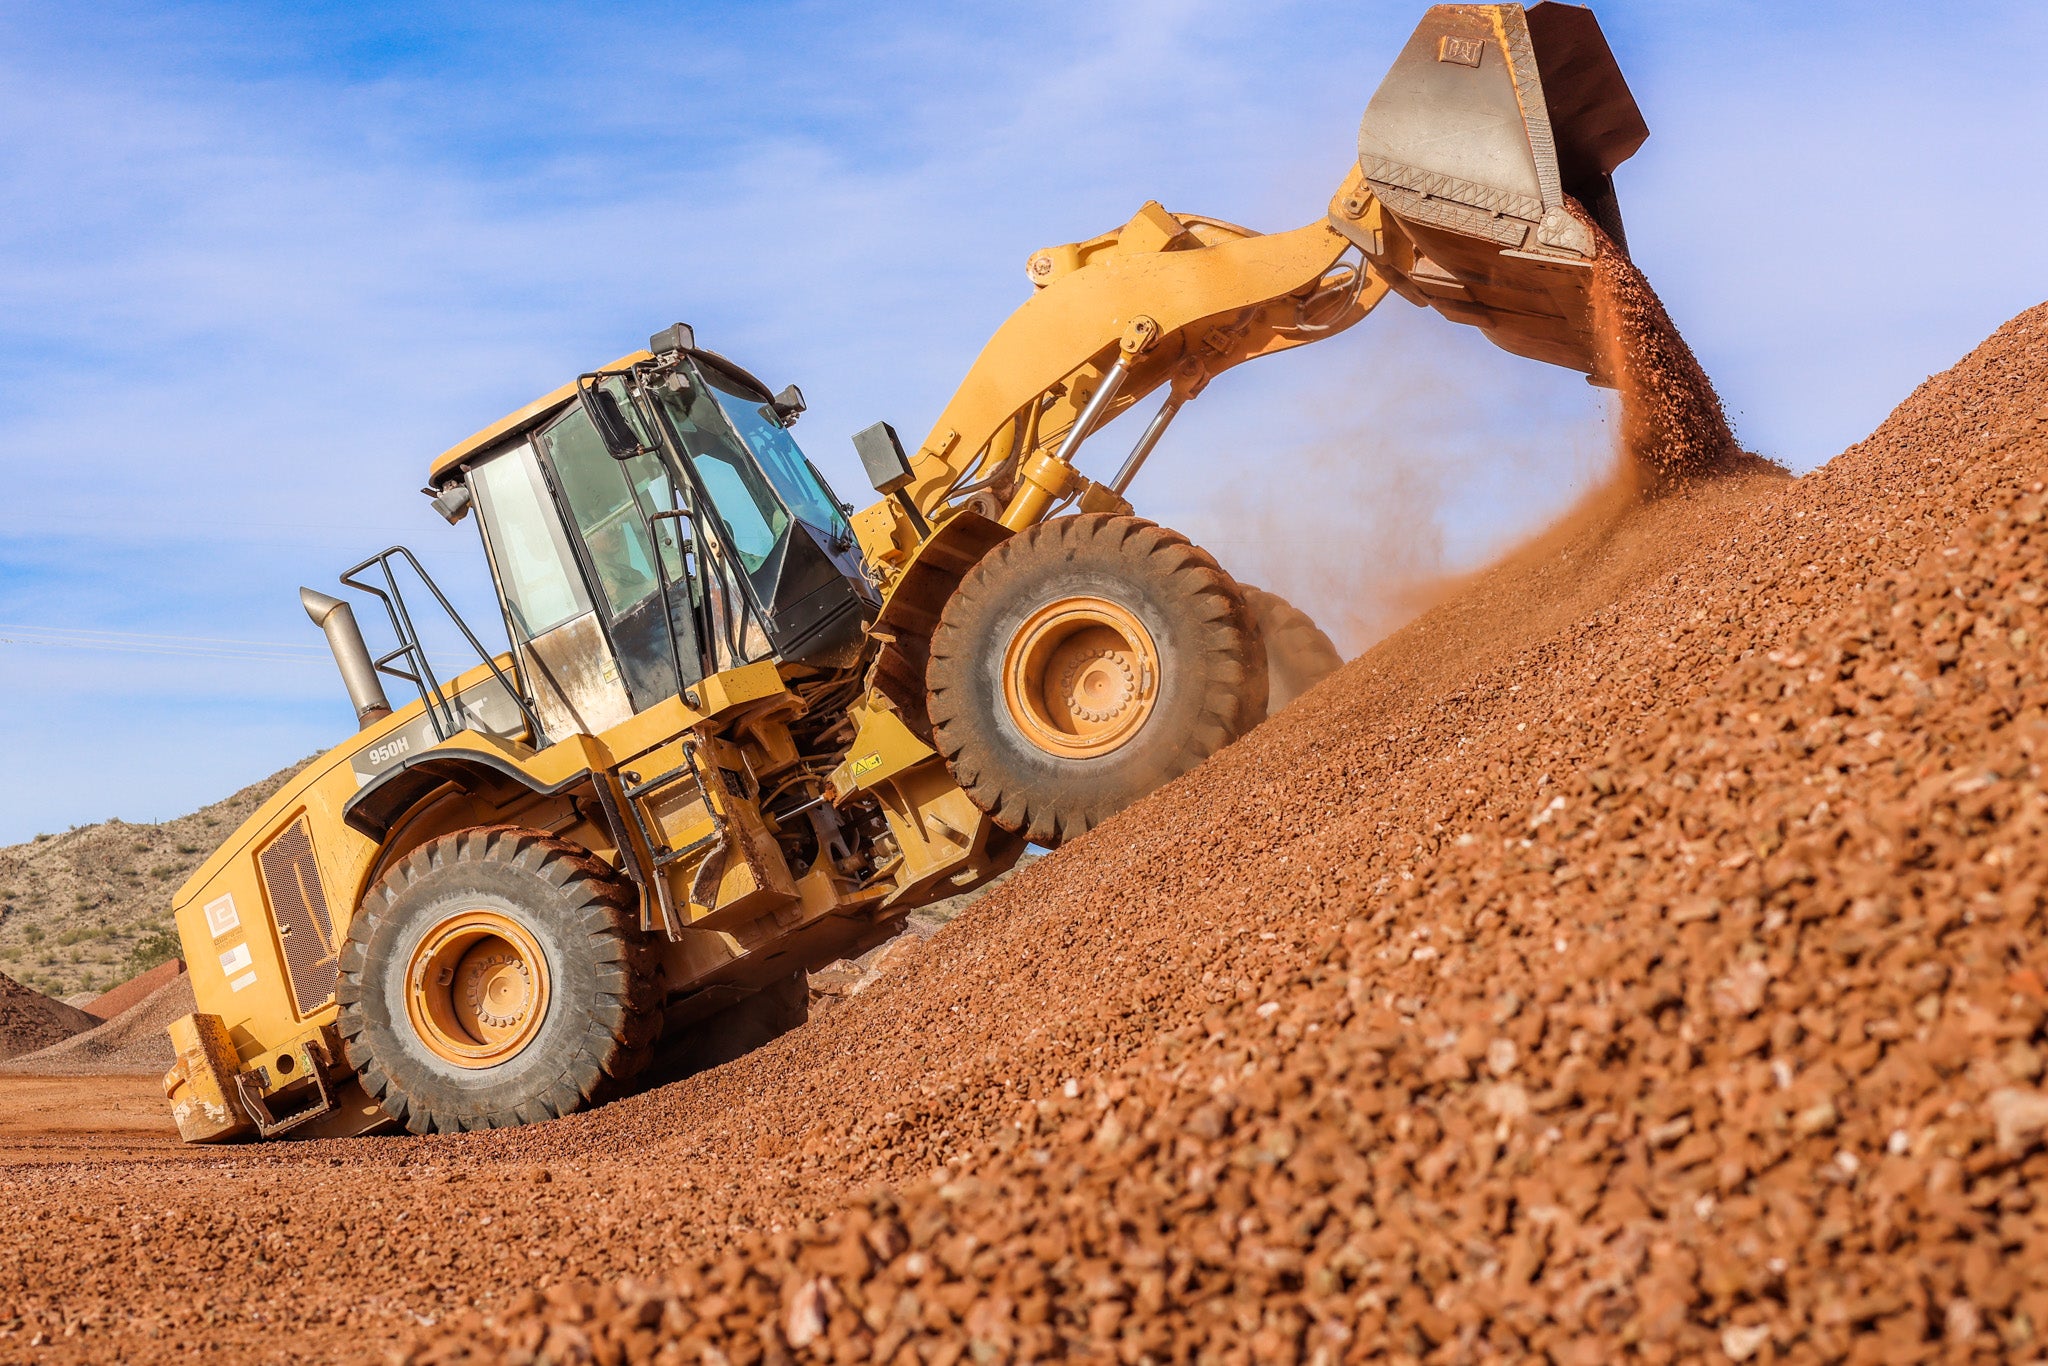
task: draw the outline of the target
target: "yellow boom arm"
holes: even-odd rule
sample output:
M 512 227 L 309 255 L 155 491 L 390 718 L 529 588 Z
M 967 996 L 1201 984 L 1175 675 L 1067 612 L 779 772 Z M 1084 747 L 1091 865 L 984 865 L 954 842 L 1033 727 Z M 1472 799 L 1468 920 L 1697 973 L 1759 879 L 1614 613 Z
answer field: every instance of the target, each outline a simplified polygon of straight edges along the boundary
M 1480 329 L 1505 349 L 1605 378 L 1591 320 L 1591 262 L 1622 235 L 1610 174 L 1648 134 L 1592 13 L 1574 4 L 1438 5 L 1427 13 L 1369 104 L 1359 134 L 1359 156 L 1323 220 L 1273 236 L 1147 203 L 1128 223 L 1106 235 L 1033 253 L 1026 272 L 1036 291 L 993 335 L 909 463 L 908 484 L 853 519 L 867 559 L 890 589 L 938 523 L 965 507 L 1017 532 L 1074 499 L 1083 510 L 1129 510 L 1122 493 L 1173 415 L 1215 375 L 1244 361 L 1332 336 L 1359 321 L 1390 291 Z M 1089 479 L 1073 463 L 1081 444 L 1105 423 L 1161 386 L 1169 389 L 1157 413 L 1112 477 Z
M 1389 288 L 1341 233 L 1324 220 L 1271 236 L 1209 218 L 1174 214 L 1149 202 L 1123 227 L 1094 239 L 1038 251 L 1026 266 L 1036 292 L 993 334 L 912 460 L 908 498 L 927 519 L 957 499 L 981 493 L 981 509 L 1013 531 L 1034 524 L 1056 503 L 1081 493 L 1095 506 L 1120 506 L 1122 490 L 1173 414 L 1215 375 L 1247 360 L 1309 343 L 1350 327 L 1377 305 Z M 1085 436 L 1161 387 L 1169 389 L 1164 404 L 1115 478 L 1085 479 L 1072 461 Z M 921 539 L 900 502 L 885 500 L 856 517 L 856 529 L 870 558 L 886 566 L 901 559 Z

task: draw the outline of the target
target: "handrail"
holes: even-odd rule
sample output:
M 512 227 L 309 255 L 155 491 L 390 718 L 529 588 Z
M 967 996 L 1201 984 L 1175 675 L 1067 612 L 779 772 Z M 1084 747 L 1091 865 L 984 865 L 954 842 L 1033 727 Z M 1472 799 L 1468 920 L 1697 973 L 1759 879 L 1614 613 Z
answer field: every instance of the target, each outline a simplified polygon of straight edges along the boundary
M 395 576 L 392 560 L 401 555 L 523 715 L 536 745 L 545 738 L 545 730 L 531 705 L 511 681 L 410 550 L 402 545 L 390 547 L 341 573 L 340 583 L 378 599 L 385 609 L 399 646 L 373 662 L 378 671 L 414 684 L 439 741 L 444 741 L 465 728 L 454 710 L 453 699 L 436 676 L 421 643 Z M 382 569 L 384 589 L 357 578 L 372 566 Z M 411 672 L 393 665 L 402 659 L 410 666 Z

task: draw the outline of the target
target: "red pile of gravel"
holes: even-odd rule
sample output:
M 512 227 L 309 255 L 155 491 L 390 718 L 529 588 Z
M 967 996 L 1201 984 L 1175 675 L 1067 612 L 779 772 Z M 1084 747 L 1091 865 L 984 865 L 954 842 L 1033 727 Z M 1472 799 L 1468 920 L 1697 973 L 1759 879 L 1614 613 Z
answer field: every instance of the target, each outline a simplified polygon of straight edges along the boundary
M 85 1012 L 23 985 L 4 975 L 0 975 L 0 1059 L 10 1058 L 39 1049 L 96 1025 L 99 1021 Z
M 408 1338 L 414 1360 L 992 1360 L 1036 1354 L 1123 1360 L 1475 1356 L 1787 1358 L 2032 1354 L 2048 1324 L 2042 1028 L 2048 655 L 2039 567 L 2048 544 L 2048 307 L 2020 316 L 1815 476 L 1690 479 L 1647 503 L 1613 494 L 1366 655 L 1211 763 L 1021 874 L 812 1025 L 733 1065 L 563 1123 L 485 1135 L 206 1151 L 141 1183 L 105 1166 L 0 1170 L 0 1197 L 21 1211 L 0 1243 L 0 1354 L 47 1334 L 52 1360 L 207 1350 L 217 1360 L 369 1352 Z
M 84 1010 L 102 1020 L 112 1020 L 185 972 L 186 968 L 182 959 L 173 958 L 131 978 L 83 1005 Z
M 194 1012 L 196 1003 L 189 975 L 154 970 L 145 976 L 158 978 L 153 990 L 112 1017 L 50 1045 L 0 1063 L 0 1074 L 59 1076 L 161 1074 L 177 1060 L 166 1031 L 173 1020 Z
M 2048 1171 L 2042 887 L 2048 876 L 2048 713 L 2040 566 L 2048 546 L 2048 341 L 2044 308 L 2024 316 L 1910 401 L 1870 440 L 1798 485 L 1757 483 L 1751 504 L 1697 529 L 1671 570 L 1453 693 L 1424 699 L 1392 733 L 1352 706 L 1375 658 L 1314 693 L 1299 711 L 1062 855 L 990 910 L 1103 937 L 1129 957 L 1125 979 L 1046 1018 L 1004 1014 L 1011 1035 L 979 1057 L 939 1040 L 924 1113 L 818 1126 L 779 1161 L 828 1165 L 909 1129 L 941 1171 L 843 1202 L 826 1219 L 740 1233 L 661 1280 L 568 1287 L 442 1327 L 417 1360 L 652 1352 L 891 1360 L 1062 1355 L 1164 1360 L 1496 1353 L 1594 1361 L 1629 1346 L 1655 1358 L 2031 1351 L 2048 1325 L 2048 1214 L 2032 1195 Z M 955 945 L 950 1010 L 996 1009 L 1018 980 L 1068 975 L 1051 936 L 998 965 Z M 1047 1032 L 1097 1047 L 1044 1048 Z

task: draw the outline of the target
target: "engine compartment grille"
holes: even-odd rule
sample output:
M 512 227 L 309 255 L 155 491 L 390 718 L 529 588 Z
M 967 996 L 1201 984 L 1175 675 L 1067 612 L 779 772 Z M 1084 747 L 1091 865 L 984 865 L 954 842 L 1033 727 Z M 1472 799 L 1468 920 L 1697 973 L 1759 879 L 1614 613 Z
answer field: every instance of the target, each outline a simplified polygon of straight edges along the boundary
M 338 958 L 332 921 L 314 857 L 307 821 L 302 816 L 260 853 L 259 862 L 265 892 L 280 932 L 287 972 L 299 1018 L 304 1018 L 333 999 L 338 970 Z

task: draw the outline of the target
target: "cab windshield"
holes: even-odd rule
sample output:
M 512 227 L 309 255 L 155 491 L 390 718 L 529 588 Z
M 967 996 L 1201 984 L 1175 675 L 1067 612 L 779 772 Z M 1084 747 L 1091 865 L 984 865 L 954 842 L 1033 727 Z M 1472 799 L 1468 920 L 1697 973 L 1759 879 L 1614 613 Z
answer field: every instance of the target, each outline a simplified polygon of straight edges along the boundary
M 799 519 L 834 541 L 845 543 L 851 539 L 851 529 L 839 505 L 785 427 L 775 420 L 758 397 L 733 383 L 707 365 L 701 371 L 737 436 L 753 451 L 764 473 L 790 511 Z
M 660 404 L 724 532 L 724 538 L 758 592 L 765 596 L 772 588 L 779 550 L 789 531 L 791 516 L 715 403 L 698 387 L 684 397 L 667 390 L 657 391 Z
M 692 371 L 698 381 L 678 387 L 655 385 L 650 388 L 725 534 L 724 538 L 761 602 L 773 598 L 793 525 L 800 521 L 837 550 L 851 543 L 851 528 L 826 487 L 784 429 L 764 412 L 758 392 L 706 365 Z

